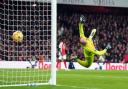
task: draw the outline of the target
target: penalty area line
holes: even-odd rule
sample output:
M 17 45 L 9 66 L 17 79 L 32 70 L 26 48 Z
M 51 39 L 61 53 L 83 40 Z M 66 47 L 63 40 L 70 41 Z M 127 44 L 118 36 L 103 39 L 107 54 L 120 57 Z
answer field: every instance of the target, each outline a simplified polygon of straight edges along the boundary
M 77 89 L 99 89 L 101 88 L 89 87 L 82 87 L 76 86 L 64 85 L 57 85 L 55 86 L 60 86 L 65 87 Z
M 128 78 L 127 76 L 121 76 L 123 77 L 119 76 L 97 76 L 95 77 L 102 78 L 120 78 L 118 79 L 123 78 Z

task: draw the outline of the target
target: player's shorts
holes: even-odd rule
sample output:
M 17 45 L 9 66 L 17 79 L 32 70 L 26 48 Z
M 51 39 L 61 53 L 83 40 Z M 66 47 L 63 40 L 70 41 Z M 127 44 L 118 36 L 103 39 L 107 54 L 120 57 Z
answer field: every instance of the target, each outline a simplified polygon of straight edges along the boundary
M 60 55 L 58 59 L 61 60 L 66 60 L 66 55 L 62 55 L 64 56 Z

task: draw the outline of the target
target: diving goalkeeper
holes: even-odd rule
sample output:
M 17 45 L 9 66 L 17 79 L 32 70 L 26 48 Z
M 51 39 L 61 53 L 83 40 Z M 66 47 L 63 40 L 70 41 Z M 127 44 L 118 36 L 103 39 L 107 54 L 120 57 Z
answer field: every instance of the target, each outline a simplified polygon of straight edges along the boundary
M 83 29 L 84 30 L 83 28 L 84 24 L 82 23 L 86 20 L 85 19 L 83 15 L 80 17 L 79 28 L 80 40 L 80 44 L 83 50 L 83 52 L 85 59 L 83 60 L 79 59 L 81 58 L 76 57 L 76 61 L 81 65 L 88 68 L 88 66 L 89 68 L 94 60 L 94 56 L 97 55 L 99 55 L 100 56 L 105 54 L 107 50 L 107 48 L 103 49 L 105 50 L 100 51 L 96 50 L 94 46 L 93 41 L 92 39 L 95 34 L 96 30 L 97 29 L 92 29 L 92 31 L 89 37 L 87 37 L 89 38 L 85 37 L 84 33 Z

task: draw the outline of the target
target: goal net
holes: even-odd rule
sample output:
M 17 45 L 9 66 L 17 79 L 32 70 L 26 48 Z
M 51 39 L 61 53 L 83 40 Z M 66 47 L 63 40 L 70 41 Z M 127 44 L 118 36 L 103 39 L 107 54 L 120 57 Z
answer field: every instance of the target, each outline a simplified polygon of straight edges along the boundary
M 56 61 L 56 0 L 1 0 L 0 3 L 0 87 L 3 86 L 12 86 L 33 85 L 40 85 L 47 84 L 56 85 L 56 65 L 55 67 Z M 22 32 L 24 36 L 23 41 L 20 43 L 13 42 L 12 37 L 12 33 L 16 31 L 22 31 Z

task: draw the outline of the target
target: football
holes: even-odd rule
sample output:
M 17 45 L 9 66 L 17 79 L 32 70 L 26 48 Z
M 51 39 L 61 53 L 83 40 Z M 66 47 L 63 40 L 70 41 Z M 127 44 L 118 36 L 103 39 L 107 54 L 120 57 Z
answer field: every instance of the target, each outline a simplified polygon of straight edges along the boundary
M 14 33 L 13 31 L 12 38 L 14 42 L 22 42 L 23 40 L 23 33 L 20 31 L 15 31 Z

